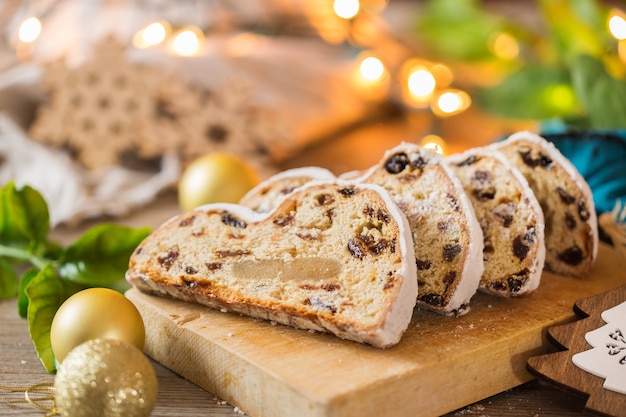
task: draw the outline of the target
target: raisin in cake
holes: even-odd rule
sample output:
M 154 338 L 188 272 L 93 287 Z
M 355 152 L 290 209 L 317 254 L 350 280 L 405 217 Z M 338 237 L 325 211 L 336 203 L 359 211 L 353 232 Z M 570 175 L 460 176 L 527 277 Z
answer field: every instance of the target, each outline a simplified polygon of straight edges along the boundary
M 442 156 L 432 150 L 426 149 L 414 144 L 402 143 L 385 153 L 382 159 L 362 176 L 359 181 L 380 185 L 387 190 L 408 219 L 413 236 L 417 270 L 418 290 L 418 305 L 439 313 L 449 315 L 462 315 L 468 311 L 470 300 L 477 290 L 484 269 L 482 257 L 483 236 L 471 203 L 459 180 Z
M 407 221 L 382 187 L 338 182 L 312 183 L 290 193 L 271 213 L 261 214 L 235 204 L 210 204 L 173 218 L 158 228 L 138 246 L 130 260 L 127 280 L 143 291 L 177 298 L 305 329 L 330 332 L 340 337 L 381 347 L 388 347 L 398 342 L 410 322 L 417 294 L 413 248 Z
M 546 231 L 546 267 L 554 272 L 565 275 L 581 277 L 587 275 L 596 259 L 598 247 L 598 229 L 594 202 L 589 186 L 570 161 L 566 159 L 554 145 L 543 138 L 529 132 L 518 132 L 505 140 L 491 145 L 505 154 L 508 160 L 518 168 L 526 178 L 538 199 L 544 212 Z
M 480 282 L 480 290 L 502 296 L 518 296 L 534 291 L 539 285 L 545 259 L 544 224 L 543 213 L 537 199 L 522 174 L 506 160 L 505 156 L 499 152 L 485 148 L 473 148 L 463 153 L 450 156 L 448 160 L 462 183 L 472 202 L 483 233 L 484 242 L 483 257 L 485 269 Z
M 324 168 L 318 167 L 304 167 L 286 170 L 278 173 L 263 181 L 251 189 L 240 199 L 239 204 L 259 212 L 269 212 L 280 203 L 280 201 L 297 188 L 316 180 L 331 180 L 335 179 L 335 175 L 330 171 Z

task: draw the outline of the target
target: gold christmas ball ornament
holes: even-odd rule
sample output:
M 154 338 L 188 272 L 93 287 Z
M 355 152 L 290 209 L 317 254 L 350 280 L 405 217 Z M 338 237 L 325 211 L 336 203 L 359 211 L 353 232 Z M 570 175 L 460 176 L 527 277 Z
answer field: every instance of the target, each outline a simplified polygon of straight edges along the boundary
M 213 152 L 195 159 L 184 171 L 179 182 L 178 189 L 179 205 L 185 212 L 205 204 L 218 202 L 237 203 L 243 195 L 259 182 L 259 174 L 239 157 L 227 153 Z
M 68 354 L 58 370 L 54 383 L 56 411 L 63 417 L 148 417 L 155 406 L 157 394 L 157 381 L 155 371 L 146 356 L 132 344 L 118 339 L 92 339 L 76 347 Z
M 73 348 L 91 339 L 100 338 L 123 340 L 132 344 L 142 351 L 145 339 L 145 327 L 141 315 L 132 302 L 119 292 L 105 288 L 89 288 L 74 294 L 65 301 L 56 312 L 51 326 L 50 335 L 52 349 L 58 362 L 62 363 L 65 357 Z

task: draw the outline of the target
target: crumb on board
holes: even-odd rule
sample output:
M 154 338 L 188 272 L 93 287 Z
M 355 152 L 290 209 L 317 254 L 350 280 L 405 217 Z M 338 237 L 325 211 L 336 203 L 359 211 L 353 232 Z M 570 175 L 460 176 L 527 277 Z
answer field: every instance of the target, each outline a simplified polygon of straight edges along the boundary
M 228 405 L 228 402 L 219 398 L 220 397 L 214 396 L 213 399 L 217 405 Z M 233 412 L 240 415 L 246 415 L 246 413 L 238 407 L 236 406 L 233 407 Z
M 213 399 L 214 400 L 216 404 L 221 405 L 226 405 L 227 403 L 227 401 L 221 399 L 216 396 L 214 396 Z
M 486 407 L 481 404 L 477 403 L 468 406 L 460 410 L 456 411 L 454 415 L 456 416 L 473 415 L 477 415 L 485 417 L 488 417 L 484 414 L 482 414 Z

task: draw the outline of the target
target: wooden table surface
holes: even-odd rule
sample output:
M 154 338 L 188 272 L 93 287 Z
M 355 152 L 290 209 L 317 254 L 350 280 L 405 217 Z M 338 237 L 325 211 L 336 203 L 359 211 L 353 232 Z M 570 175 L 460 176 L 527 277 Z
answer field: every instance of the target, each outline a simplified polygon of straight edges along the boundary
M 324 166 L 338 173 L 351 169 L 365 168 L 379 159 L 383 151 L 402 140 L 414 141 L 421 133 L 413 128 L 411 136 L 407 134 L 409 125 L 404 121 L 400 123 L 378 123 L 361 131 L 353 132 L 333 142 L 323 143 L 284 162 L 283 167 L 310 165 Z M 480 416 L 582 416 L 585 399 L 553 387 L 541 381 L 534 380 L 446 415 L 453 416 L 475 415 Z M 25 388 L 41 382 L 53 382 L 54 376 L 46 373 L 37 357 L 29 336 L 26 320 L 18 317 L 16 299 L 0 301 L 0 385 Z M 157 403 L 151 416 L 203 416 L 212 417 L 242 415 L 240 411 L 179 376 L 157 363 L 153 362 L 158 378 L 159 387 Z M 178 211 L 175 194 L 171 192 L 163 194 L 147 208 L 126 218 L 115 221 L 133 226 L 156 226 Z M 0 391 L 0 416 L 43 416 L 45 413 L 25 403 L 8 404 L 5 399 L 23 398 L 18 395 Z M 457 136 L 450 133 L 452 147 L 458 149 L 478 145 L 494 138 L 500 125 L 489 130 L 472 130 L 477 134 L 461 133 Z M 84 224 L 77 228 L 62 227 L 53 231 L 53 238 L 62 242 L 70 242 L 91 224 Z M 464 384 L 460 375 L 458 384 Z
M 554 416 L 583 416 L 584 399 L 559 390 L 535 380 L 490 398 L 485 399 L 448 415 L 453 416 L 475 415 L 480 416 L 509 416 L 513 417 Z M 0 385 L 25 388 L 41 382 L 53 382 L 55 376 L 47 374 L 37 357 L 28 333 L 26 320 L 19 317 L 15 300 L 0 301 Z M 158 376 L 158 394 L 156 406 L 151 415 L 152 417 L 191 416 L 220 417 L 241 415 L 233 406 L 223 403 L 212 394 L 173 373 L 158 363 L 152 362 Z M 26 403 L 9 404 L 0 400 L 0 416 L 40 417 L 46 414 Z M 24 394 L 10 394 L 0 391 L 0 397 L 7 399 L 22 399 Z M 461 378 L 458 383 L 463 383 Z

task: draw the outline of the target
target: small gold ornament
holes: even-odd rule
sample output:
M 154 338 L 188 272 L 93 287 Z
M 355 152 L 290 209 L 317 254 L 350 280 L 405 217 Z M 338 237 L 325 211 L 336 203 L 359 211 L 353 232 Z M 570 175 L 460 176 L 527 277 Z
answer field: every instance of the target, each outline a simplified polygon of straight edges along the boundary
M 157 393 L 157 383 L 155 371 L 145 355 L 133 345 L 122 340 L 106 339 L 92 339 L 73 349 L 66 357 L 59 369 L 54 381 L 56 410 L 63 417 L 145 417 L 149 416 L 155 404 Z

